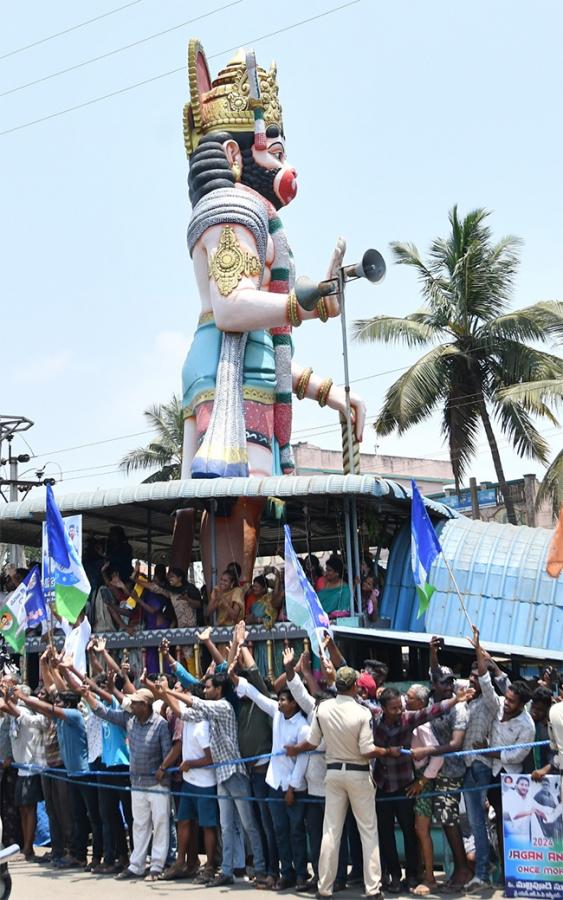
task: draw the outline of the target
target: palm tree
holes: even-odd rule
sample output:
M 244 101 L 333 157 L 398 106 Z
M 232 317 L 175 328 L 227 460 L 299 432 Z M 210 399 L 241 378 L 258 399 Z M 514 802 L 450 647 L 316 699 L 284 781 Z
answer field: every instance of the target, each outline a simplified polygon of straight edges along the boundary
M 166 481 L 180 478 L 181 469 L 184 425 L 182 405 L 179 397 L 174 394 L 170 402 L 166 404 L 154 404 L 145 410 L 143 414 L 151 427 L 156 431 L 155 439 L 145 447 L 134 450 L 125 455 L 120 462 L 120 467 L 128 474 L 133 471 L 150 469 L 158 467 L 158 470 L 144 480 L 143 483 Z
M 374 427 L 379 435 L 400 434 L 429 417 L 440 406 L 442 410 L 442 431 L 447 439 L 457 489 L 476 451 L 479 426 L 483 424 L 509 521 L 516 525 L 515 509 L 508 490 L 492 422 L 495 418 L 517 453 L 546 462 L 549 447 L 532 422 L 533 413 L 558 424 L 546 401 L 529 402 L 526 397 L 499 402 L 498 391 L 516 383 L 560 378 L 563 374 L 563 362 L 559 357 L 530 346 L 529 341 L 542 343 L 563 335 L 563 303 L 547 300 L 520 310 L 507 309 L 518 264 L 519 239 L 509 236 L 494 244 L 485 221 L 490 212 L 478 208 L 460 220 L 456 206 L 450 213 L 450 236 L 433 240 L 428 261 L 423 263 L 416 245 L 398 242 L 391 244 L 397 264 L 412 266 L 418 274 L 424 301 L 422 308 L 406 317 L 380 316 L 354 323 L 355 337 L 361 341 L 403 342 L 409 347 L 431 348 L 389 388 Z
M 520 400 L 524 399 L 531 405 L 537 402 L 543 403 L 547 399 L 556 404 L 563 405 L 563 378 L 558 379 L 541 381 L 533 383 L 522 383 L 499 392 L 499 399 L 503 401 Z M 536 507 L 541 506 L 544 501 L 550 501 L 554 517 L 557 517 L 563 502 L 563 450 L 560 450 L 550 464 L 541 483 L 536 500 Z

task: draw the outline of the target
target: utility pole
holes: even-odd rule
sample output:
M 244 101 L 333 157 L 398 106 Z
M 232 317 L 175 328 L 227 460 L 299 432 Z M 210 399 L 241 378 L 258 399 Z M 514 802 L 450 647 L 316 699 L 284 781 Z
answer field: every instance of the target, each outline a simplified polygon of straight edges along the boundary
M 470 484 L 470 490 L 472 513 L 472 517 L 475 521 L 475 519 L 480 519 L 479 501 L 478 496 L 477 482 L 475 477 L 470 477 L 469 486 Z
M 42 470 L 37 471 L 37 479 L 33 480 L 18 478 L 18 463 L 30 463 L 31 457 L 26 453 L 16 455 L 12 454 L 12 442 L 15 435 L 21 432 L 29 430 L 34 424 L 30 419 L 22 416 L 0 415 L 0 466 L 8 466 L 9 478 L 0 477 L 0 495 L 7 502 L 17 502 L 18 494 L 22 493 L 24 499 L 32 488 L 41 486 L 50 483 L 54 483 L 54 479 L 44 479 Z M 20 563 L 18 545 L 9 545 L 10 561 L 16 565 Z M 8 442 L 8 454 L 7 458 L 2 458 L 2 442 Z M 4 491 L 4 488 L 8 488 L 8 497 Z

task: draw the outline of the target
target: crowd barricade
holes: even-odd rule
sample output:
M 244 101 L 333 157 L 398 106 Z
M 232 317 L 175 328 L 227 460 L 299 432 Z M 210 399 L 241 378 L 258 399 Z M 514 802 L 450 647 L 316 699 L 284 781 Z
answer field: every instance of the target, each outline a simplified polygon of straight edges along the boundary
M 107 770 L 82 772 L 73 773 L 61 768 L 53 769 L 32 764 L 21 764 L 11 763 L 14 768 L 26 770 L 31 774 L 37 774 L 71 783 L 79 776 L 81 784 L 105 790 L 136 791 L 147 793 L 159 792 L 154 788 L 138 786 L 132 787 L 114 786 L 105 782 L 107 778 L 113 776 L 123 777 L 123 772 L 115 773 Z M 536 741 L 525 743 L 463 751 L 453 751 L 440 755 L 456 757 L 472 755 L 476 756 L 516 749 L 531 749 L 535 747 L 549 745 L 550 741 Z M 283 751 L 278 752 L 228 760 L 217 763 L 211 763 L 202 768 L 218 768 L 228 765 L 242 765 L 284 755 Z M 471 788 L 462 787 L 445 791 L 425 792 L 425 798 L 452 794 L 486 790 L 499 787 L 498 782 Z M 255 802 L 267 803 L 285 802 L 284 798 L 244 796 L 231 797 L 233 798 Z M 173 796 L 183 796 L 206 797 L 216 800 L 216 794 L 205 795 L 170 789 Z M 85 775 L 103 777 L 104 783 L 83 780 Z M 390 799 L 384 796 L 376 797 L 376 803 L 404 798 L 394 795 Z M 324 803 L 324 798 L 309 797 L 305 802 L 313 802 Z M 156 773 L 133 773 L 137 777 L 152 777 Z M 180 767 L 170 767 L 166 773 L 176 773 L 180 771 Z M 308 751 L 308 755 L 321 754 L 323 751 Z M 403 754 L 410 755 L 410 750 L 403 749 Z

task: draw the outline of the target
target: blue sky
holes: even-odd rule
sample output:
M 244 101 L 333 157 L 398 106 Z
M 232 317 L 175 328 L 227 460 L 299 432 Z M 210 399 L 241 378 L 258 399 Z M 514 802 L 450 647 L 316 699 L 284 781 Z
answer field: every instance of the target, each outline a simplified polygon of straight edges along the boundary
M 379 247 L 388 260 L 388 275 L 379 288 L 356 283 L 348 291 L 348 318 L 362 318 L 380 312 L 407 314 L 420 304 L 414 273 L 391 265 L 388 242 L 404 238 L 425 250 L 434 236 L 448 232 L 447 212 L 456 201 L 462 211 L 479 206 L 489 207 L 495 236 L 513 233 L 525 240 L 514 305 L 561 296 L 563 210 L 560 40 L 563 12 L 557 0 L 541 2 L 399 3 L 364 0 L 281 34 L 257 42 L 256 38 L 338 6 L 338 0 L 314 0 L 271 5 L 244 0 L 211 16 L 77 70 L 0 97 L 0 131 L 5 131 L 185 65 L 188 38 L 198 35 L 208 54 L 213 75 L 230 57 L 229 48 L 253 44 L 262 66 L 276 58 L 289 154 L 299 173 L 299 196 L 283 215 L 300 274 L 322 278 L 337 234 L 348 238 L 348 262 L 355 262 L 367 246 Z M 1 230 L 2 364 L 2 412 L 29 416 L 36 423 L 26 439 L 55 477 L 61 466 L 67 491 L 117 485 L 124 480 L 116 464 L 126 451 L 147 441 L 146 428 L 141 410 L 179 390 L 181 367 L 198 314 L 199 303 L 185 241 L 189 212 L 181 120 L 188 85 L 184 70 L 48 121 L 0 135 L 0 163 L 3 175 Z M 0 61 L 0 94 L 224 6 L 226 1 L 142 0 L 115 14 Z M 0 55 L 120 6 L 120 2 L 25 2 L 2 10 Z M 407 365 L 416 356 L 400 347 L 350 345 L 351 375 L 366 398 L 369 416 L 375 416 L 394 374 L 381 374 Z M 339 322 L 306 324 L 296 334 L 296 358 L 340 382 L 342 375 Z M 335 414 L 306 401 L 295 404 L 293 437 L 336 448 L 340 432 Z M 436 419 L 402 437 L 379 440 L 380 453 L 447 458 Z M 503 449 L 509 477 L 542 468 Z M 484 438 L 471 472 L 481 479 L 494 476 Z M 561 446 L 562 429 L 540 426 L 555 451 Z M 376 436 L 368 427 L 363 448 L 373 450 Z M 55 451 L 102 441 L 76 450 Z

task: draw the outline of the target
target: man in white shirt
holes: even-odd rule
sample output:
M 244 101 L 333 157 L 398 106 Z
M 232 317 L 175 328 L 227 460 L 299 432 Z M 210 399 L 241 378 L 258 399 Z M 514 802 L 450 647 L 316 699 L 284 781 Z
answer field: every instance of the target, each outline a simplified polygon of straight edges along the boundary
M 5 699 L 1 701 L 0 712 L 11 717 L 10 728 L 10 739 L 14 763 L 19 766 L 15 795 L 15 804 L 19 810 L 23 838 L 22 851 L 27 861 L 35 859 L 33 844 L 37 820 L 37 803 L 43 799 L 40 774 L 31 771 L 28 767 L 33 764 L 45 767 L 46 763 L 43 735 L 46 725 L 46 720 L 41 714 L 33 713 L 24 706 L 11 699 L 8 692 Z M 20 690 L 28 695 L 32 692 L 27 685 L 21 685 Z
M 204 844 L 206 855 L 206 863 L 204 869 L 194 878 L 194 883 L 205 885 L 214 880 L 219 816 L 216 794 L 217 779 L 210 748 L 209 722 L 204 720 L 199 722 L 185 721 L 178 719 L 182 726 L 181 751 L 182 791 L 177 814 L 178 838 L 178 861 L 163 872 L 163 880 L 173 880 L 187 876 L 190 867 L 184 862 L 193 841 L 197 844 L 198 826 L 203 829 Z M 162 773 L 175 764 L 178 756 L 178 744 L 174 746 L 162 763 Z
M 478 628 L 473 626 L 478 676 L 484 704 L 490 710 L 492 717 L 489 741 L 473 742 L 474 749 L 484 749 L 488 746 L 508 748 L 482 755 L 485 763 L 491 767 L 492 775 L 491 781 L 498 783 L 499 789 L 490 791 L 489 798 L 494 808 L 498 823 L 502 822 L 503 818 L 500 788 L 500 773 L 520 774 L 529 749 L 517 745 L 534 742 L 535 736 L 535 725 L 526 707 L 532 695 L 528 687 L 523 681 L 515 681 L 507 689 L 503 697 L 497 695 L 492 683 L 488 665 L 489 661 L 488 655 L 480 645 Z M 500 860 L 504 872 L 504 859 L 502 826 L 498 830 Z
M 86 649 L 91 636 L 91 626 L 83 611 L 73 625 L 61 618 L 60 625 L 65 634 L 65 640 L 63 653 L 64 658 L 71 657 L 74 668 L 83 675 L 86 673 Z
M 528 776 L 522 775 L 517 778 L 513 789 L 503 792 L 503 827 L 508 834 L 518 835 L 530 842 L 530 821 L 533 814 L 533 804 L 529 795 L 530 785 L 530 780 Z
M 275 830 L 281 869 L 281 876 L 276 885 L 276 890 L 284 890 L 294 886 L 302 890 L 307 883 L 307 840 L 305 828 L 305 809 L 307 756 L 303 755 L 294 760 L 285 754 L 285 746 L 298 744 L 306 739 L 309 732 L 308 722 L 288 689 L 280 691 L 277 702 L 263 695 L 244 678 L 237 676 L 232 666 L 229 672 L 239 697 L 247 697 L 272 718 L 272 752 L 266 776 L 270 796 L 274 801 L 271 805 L 271 813 Z

